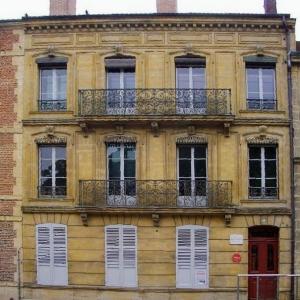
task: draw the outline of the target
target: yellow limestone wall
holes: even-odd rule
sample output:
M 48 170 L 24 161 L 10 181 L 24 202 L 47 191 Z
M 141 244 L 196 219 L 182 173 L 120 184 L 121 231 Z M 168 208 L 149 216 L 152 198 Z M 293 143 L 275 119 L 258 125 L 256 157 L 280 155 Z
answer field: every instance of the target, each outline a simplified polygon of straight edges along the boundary
M 280 30 L 238 29 L 209 29 L 201 30 L 180 29 L 180 31 L 157 28 L 153 29 L 131 31 L 125 30 L 60 30 L 27 32 L 25 42 L 26 51 L 25 62 L 23 146 L 23 204 L 25 209 L 23 227 L 23 264 L 24 299 L 110 299 L 173 299 L 234 299 L 236 290 L 236 274 L 248 272 L 248 228 L 255 225 L 272 225 L 280 228 L 280 242 L 279 273 L 290 273 L 290 172 L 288 126 L 287 73 L 284 35 Z M 105 136 L 119 134 L 122 125 L 123 134 L 137 138 L 137 179 L 176 179 L 176 138 L 189 136 L 191 121 L 180 117 L 177 121 L 159 122 L 158 137 L 151 130 L 149 117 L 129 122 L 112 118 L 90 129 L 87 134 L 83 133 L 76 118 L 78 112 L 77 101 L 78 89 L 106 88 L 104 58 L 119 53 L 136 56 L 136 88 L 175 88 L 175 72 L 174 57 L 189 53 L 204 56 L 206 60 L 206 88 L 231 88 L 231 105 L 235 120 L 231 126 L 229 137 L 224 136 L 223 123 L 209 122 L 196 123 L 193 134 L 208 139 L 208 176 L 210 180 L 229 180 L 233 182 L 233 203 L 244 211 L 232 216 L 230 227 L 225 226 L 224 215 L 215 215 L 206 210 L 196 216 L 174 214 L 160 215 L 160 227 L 154 227 L 151 215 L 133 214 L 124 211 L 111 215 L 88 215 L 88 226 L 84 226 L 78 212 L 74 208 L 78 203 L 78 183 L 80 179 L 106 179 L 106 167 Z M 176 225 L 195 224 L 209 226 L 210 288 L 206 290 L 176 290 L 175 233 Z M 130 224 L 138 226 L 138 289 L 111 289 L 104 286 L 104 226 L 112 224 Z M 65 288 L 45 287 L 36 286 L 35 241 L 35 224 L 52 222 L 68 225 L 68 250 L 69 286 Z M 247 179 L 248 175 L 247 138 L 261 135 L 278 140 L 278 159 L 279 201 L 254 201 L 248 199 Z M 67 161 L 68 189 L 67 198 L 62 200 L 37 199 L 38 174 L 38 159 L 37 146 L 34 141 L 38 137 L 44 137 L 50 129 L 57 136 L 67 138 Z M 250 112 L 246 110 L 245 66 L 243 56 L 262 54 L 277 58 L 276 70 L 278 110 L 274 112 Z M 49 51 L 55 55 L 68 57 L 68 112 L 52 113 L 39 113 L 37 104 L 39 84 L 36 58 L 47 56 Z M 229 245 L 229 235 L 235 233 L 244 235 L 244 244 L 237 246 Z M 236 251 L 242 254 L 241 264 L 232 264 L 231 257 Z M 281 20 L 259 20 L 259 22 L 274 23 L 281 27 Z M 241 19 L 234 22 L 241 24 L 255 22 L 251 19 Z M 212 22 L 204 17 L 193 22 Z M 282 281 L 281 288 L 288 291 L 288 284 Z M 38 20 L 34 25 L 45 25 L 46 21 Z M 179 24 L 186 22 L 185 18 L 176 20 Z M 262 214 L 256 208 L 265 209 Z M 248 284 L 243 280 L 242 284 L 245 288 Z M 107 25 L 116 20 L 107 20 Z M 55 214 L 52 209 L 61 210 Z M 47 21 L 47 25 L 56 21 Z M 81 22 L 72 20 L 75 24 Z M 220 23 L 227 21 L 220 19 Z

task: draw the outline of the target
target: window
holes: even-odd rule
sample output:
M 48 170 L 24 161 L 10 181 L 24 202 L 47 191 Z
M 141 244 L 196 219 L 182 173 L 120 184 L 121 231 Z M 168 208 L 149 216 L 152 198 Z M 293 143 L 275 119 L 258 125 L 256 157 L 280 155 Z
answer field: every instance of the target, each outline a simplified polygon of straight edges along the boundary
M 178 204 L 179 206 L 196 207 L 207 206 L 207 145 L 179 145 L 178 148 L 178 179 L 179 191 Z
M 40 98 L 39 107 L 40 111 L 57 111 L 66 110 L 67 88 L 67 67 L 65 63 L 60 64 L 39 64 L 40 80 Z
M 133 287 L 137 287 L 137 231 L 135 226 L 126 225 L 114 225 L 110 226 L 105 226 L 105 268 L 106 286 Z
M 177 233 L 176 242 L 177 246 L 176 251 L 176 286 L 179 288 L 208 288 L 209 271 L 208 267 L 209 261 L 208 230 L 207 227 L 189 225 L 187 226 L 177 227 Z
M 266 64 L 267 65 L 260 65 L 246 64 L 247 80 L 247 103 L 248 109 L 261 110 L 272 110 L 276 109 L 276 91 L 275 70 L 275 66 Z
M 107 146 L 108 174 L 108 204 L 114 206 L 131 206 L 136 204 L 136 148 L 134 143 L 108 143 Z
M 37 283 L 44 285 L 68 285 L 68 278 L 67 255 L 67 228 L 65 225 L 57 224 L 40 224 L 36 226 L 36 248 L 37 270 Z
M 135 59 L 130 57 L 114 58 L 112 57 L 105 60 L 106 67 L 107 85 L 107 101 L 106 106 L 108 114 L 133 114 L 135 111 Z
M 66 178 L 67 174 L 66 169 L 66 147 L 63 145 L 49 146 L 45 146 L 41 145 L 39 148 L 39 196 L 50 197 L 61 197 L 66 195 L 67 182 Z
M 277 177 L 277 147 L 273 145 L 268 146 L 250 145 L 249 148 L 249 197 L 254 198 L 275 198 L 278 196 Z
M 176 71 L 177 104 L 177 113 L 190 114 L 197 114 L 206 112 L 207 104 L 205 86 L 205 60 L 200 57 L 196 57 L 179 57 L 175 59 Z

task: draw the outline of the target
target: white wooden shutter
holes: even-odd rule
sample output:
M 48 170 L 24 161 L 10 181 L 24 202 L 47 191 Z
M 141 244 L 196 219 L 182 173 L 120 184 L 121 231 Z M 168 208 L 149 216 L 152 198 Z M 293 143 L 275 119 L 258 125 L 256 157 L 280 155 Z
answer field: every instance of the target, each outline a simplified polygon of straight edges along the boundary
M 208 228 L 204 227 L 200 227 L 202 228 L 195 228 L 194 231 L 194 254 L 193 252 L 194 260 L 194 275 L 193 273 L 194 281 L 194 286 L 197 288 L 207 288 L 208 286 L 208 254 L 209 256 L 208 249 Z
M 68 279 L 67 256 L 67 229 L 65 225 L 55 224 L 52 225 L 53 233 L 53 265 L 52 269 L 53 279 L 53 285 L 68 285 Z
M 176 286 L 180 288 L 207 288 L 208 286 L 208 228 L 199 226 L 183 226 L 177 228 L 177 236 L 176 240 L 177 245 L 176 254 Z
M 107 226 L 105 232 L 106 242 L 105 255 L 106 277 L 106 286 L 112 286 L 133 287 L 137 286 L 137 255 L 136 226 L 129 226 L 115 225 L 113 226 Z
M 120 256 L 120 243 L 121 231 L 120 233 L 121 228 L 118 226 L 106 226 L 105 239 L 106 243 L 105 255 L 106 277 L 106 286 L 120 286 L 120 271 L 121 267 Z
M 36 238 L 37 276 L 37 283 L 45 285 L 67 285 L 68 283 L 67 253 L 67 229 L 65 225 L 57 224 L 40 224 L 36 226 Z
M 36 226 L 36 253 L 37 275 L 37 284 L 50 285 L 51 283 L 52 275 L 50 270 L 51 268 L 51 224 L 41 224 Z
M 136 255 L 137 257 L 136 236 L 136 227 L 132 226 L 123 226 L 123 281 L 123 286 L 130 287 L 136 287 L 137 285 L 137 260 Z

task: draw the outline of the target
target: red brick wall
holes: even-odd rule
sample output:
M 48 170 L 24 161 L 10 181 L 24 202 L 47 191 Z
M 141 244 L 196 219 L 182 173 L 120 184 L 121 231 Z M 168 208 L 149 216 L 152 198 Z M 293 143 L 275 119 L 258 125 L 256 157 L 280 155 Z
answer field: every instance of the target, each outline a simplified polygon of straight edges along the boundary
M 156 0 L 157 8 L 157 13 L 177 13 L 177 0 Z
M 16 266 L 14 262 L 14 258 L 16 255 L 16 249 L 14 246 L 14 239 L 16 235 L 16 233 L 13 227 L 13 223 L 11 222 L 0 222 L 0 281 L 13 281 L 14 279 L 14 274 L 16 271 Z
M 50 15 L 75 15 L 76 13 L 76 0 L 50 0 Z
M 18 36 L 14 34 L 12 30 L 0 28 L 0 51 L 4 51 L 4 55 L 0 57 L 0 216 L 13 216 L 16 201 L 11 200 L 13 193 L 13 189 L 16 182 L 14 174 L 15 161 L 14 160 L 14 151 L 16 148 L 14 141 L 14 126 L 17 120 L 15 109 L 17 98 L 15 90 L 17 85 L 16 73 L 17 67 L 13 65 L 13 57 L 11 52 L 13 49 L 14 43 L 18 42 Z M 14 227 L 14 223 L 8 220 L 4 222 L 0 222 L 0 281 L 13 281 L 16 270 L 16 266 L 15 262 L 16 256 L 16 249 L 14 246 L 14 241 L 16 234 Z M 10 196 L 10 199 L 6 199 L 5 196 Z

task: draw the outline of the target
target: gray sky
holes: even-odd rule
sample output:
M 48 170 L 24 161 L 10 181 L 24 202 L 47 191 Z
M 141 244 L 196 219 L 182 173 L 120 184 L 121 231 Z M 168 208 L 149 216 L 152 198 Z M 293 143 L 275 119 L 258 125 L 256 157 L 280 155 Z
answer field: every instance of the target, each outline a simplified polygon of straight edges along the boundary
M 178 0 L 178 12 L 213 12 L 262 13 L 264 12 L 263 5 L 264 0 Z M 124 13 L 144 13 L 155 12 L 156 8 L 156 0 L 77 0 L 77 14 L 84 14 L 86 9 L 91 14 Z M 20 18 L 26 13 L 31 16 L 48 15 L 49 11 L 49 0 L 0 0 L 0 19 Z M 300 0 L 277 0 L 277 5 L 278 13 L 290 13 L 291 16 L 298 19 L 297 32 L 297 39 L 300 40 Z

